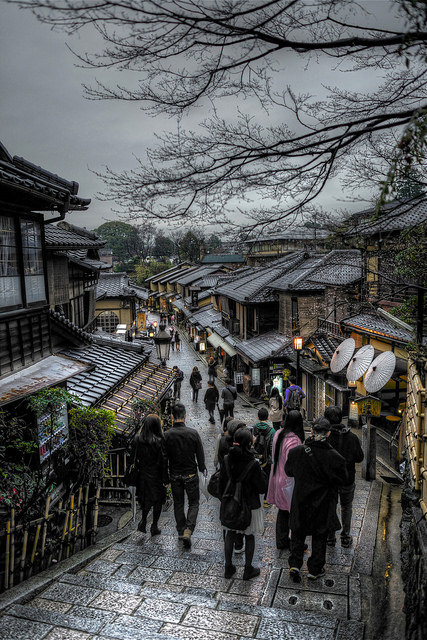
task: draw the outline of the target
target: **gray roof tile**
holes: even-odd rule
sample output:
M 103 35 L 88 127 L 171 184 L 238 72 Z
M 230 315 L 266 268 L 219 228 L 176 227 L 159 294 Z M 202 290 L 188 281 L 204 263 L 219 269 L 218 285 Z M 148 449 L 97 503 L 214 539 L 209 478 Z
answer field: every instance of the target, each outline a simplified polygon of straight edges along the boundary
M 399 327 L 392 322 L 376 314 L 371 314 L 366 313 L 354 316 L 341 321 L 341 324 L 347 327 L 351 328 L 351 327 L 396 341 L 407 343 L 412 341 L 414 338 L 414 334 L 404 329 Z

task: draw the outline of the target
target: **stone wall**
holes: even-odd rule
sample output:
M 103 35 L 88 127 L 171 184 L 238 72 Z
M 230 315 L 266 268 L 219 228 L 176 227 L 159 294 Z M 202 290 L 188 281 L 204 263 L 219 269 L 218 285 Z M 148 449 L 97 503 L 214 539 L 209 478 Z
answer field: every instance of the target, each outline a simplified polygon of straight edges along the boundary
M 424 640 L 427 636 L 427 522 L 423 515 L 418 503 L 419 495 L 409 489 L 405 489 L 402 493 L 402 509 L 403 513 L 401 522 L 402 564 L 402 578 L 404 583 L 405 597 L 405 609 L 406 621 L 405 640 Z

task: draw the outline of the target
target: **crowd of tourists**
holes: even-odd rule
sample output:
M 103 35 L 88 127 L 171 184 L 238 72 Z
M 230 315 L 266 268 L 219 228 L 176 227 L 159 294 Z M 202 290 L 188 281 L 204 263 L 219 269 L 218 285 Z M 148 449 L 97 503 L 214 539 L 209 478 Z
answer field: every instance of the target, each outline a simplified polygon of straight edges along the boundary
M 341 547 L 349 547 L 352 543 L 351 529 L 352 507 L 355 488 L 355 464 L 362 461 L 363 453 L 357 436 L 343 424 L 341 408 L 334 406 L 327 407 L 323 415 L 314 421 L 308 434 L 304 432 L 301 404 L 305 394 L 291 377 L 284 399 L 276 387 L 271 390 L 268 405 L 259 409 L 257 418 L 252 425 L 233 417 L 237 390 L 227 378 L 220 393 L 215 383 L 216 369 L 213 359 L 209 364 L 207 385 L 203 398 L 211 423 L 215 423 L 215 408 L 218 409 L 221 431 L 218 437 L 214 460 L 215 470 L 208 479 L 202 440 L 197 430 L 186 425 L 186 408 L 180 399 L 184 373 L 175 365 L 173 426 L 163 434 L 159 415 L 148 415 L 135 440 L 133 456 L 139 474 L 136 489 L 142 512 L 138 530 L 146 532 L 148 514 L 152 508 L 151 536 L 160 535 L 158 521 L 166 496 L 166 486 L 170 483 L 178 538 L 187 549 L 191 548 L 192 535 L 196 526 L 200 497 L 200 482 L 207 485 L 207 491 L 220 501 L 220 520 L 223 531 L 225 564 L 224 577 L 231 578 L 237 571 L 232 559 L 235 553 L 245 553 L 244 581 L 259 575 L 261 568 L 253 566 L 256 536 L 264 532 L 264 509 L 277 507 L 276 543 L 277 549 L 289 549 L 289 574 L 293 581 L 300 582 L 307 537 L 311 537 L 311 553 L 307 561 L 308 579 L 315 580 L 324 575 L 327 545 L 336 545 L 336 532 L 340 530 Z M 202 386 L 202 375 L 195 365 L 189 378 L 192 401 L 197 404 Z M 339 500 L 341 511 L 341 522 L 336 512 Z

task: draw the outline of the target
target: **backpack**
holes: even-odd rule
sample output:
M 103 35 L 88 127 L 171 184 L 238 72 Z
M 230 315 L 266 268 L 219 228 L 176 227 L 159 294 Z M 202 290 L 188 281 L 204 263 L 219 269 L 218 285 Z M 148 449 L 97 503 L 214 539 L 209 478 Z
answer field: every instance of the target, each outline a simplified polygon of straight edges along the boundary
M 228 455 L 224 459 L 225 466 L 229 479 L 225 490 L 221 499 L 220 512 L 220 521 L 223 526 L 236 531 L 244 531 L 250 525 L 252 516 L 251 511 L 243 495 L 243 490 L 242 483 L 249 472 L 257 462 L 252 459 L 235 482 L 232 478 L 230 472 Z
M 182 370 L 178 370 L 177 376 L 177 380 L 182 381 L 184 378 L 184 374 Z
M 298 388 L 293 388 L 295 389 L 291 389 L 286 404 L 287 409 L 290 410 L 300 410 L 301 402 L 301 397 L 300 392 Z
M 257 430 L 256 441 L 255 439 L 254 448 L 258 455 L 263 457 L 261 462 L 262 466 L 271 463 L 270 447 L 271 439 L 271 431 L 267 433 Z

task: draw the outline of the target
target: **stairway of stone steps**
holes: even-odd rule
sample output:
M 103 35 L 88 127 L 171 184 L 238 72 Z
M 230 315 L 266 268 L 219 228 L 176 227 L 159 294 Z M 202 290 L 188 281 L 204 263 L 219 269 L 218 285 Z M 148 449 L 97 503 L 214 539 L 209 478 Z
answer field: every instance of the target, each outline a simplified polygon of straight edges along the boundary
M 305 564 L 301 584 L 293 584 L 288 575 L 288 551 L 275 549 L 276 508 L 265 507 L 265 531 L 257 538 L 254 565 L 261 567 L 260 576 L 250 581 L 242 580 L 244 556 L 235 554 L 236 573 L 232 579 L 224 579 L 223 537 L 219 521 L 219 504 L 217 500 L 201 498 L 200 510 L 190 550 L 186 550 L 177 538 L 172 505 L 164 509 L 159 524 L 162 534 L 154 537 L 141 533 L 136 530 L 119 542 L 113 544 L 84 566 L 62 574 L 41 591 L 34 592 L 7 609 L 0 618 L 0 639 L 5 640 L 246 640 L 253 638 L 269 640 L 362 640 L 364 627 L 361 618 L 359 573 L 369 573 L 373 545 L 376 528 L 374 519 L 366 519 L 373 487 L 358 476 L 353 511 L 353 547 L 344 550 L 339 546 L 328 548 L 325 577 L 313 582 L 308 580 Z M 182 351 L 174 354 L 174 362 L 186 373 L 181 398 L 187 408 L 187 424 L 199 430 L 204 445 L 208 470 L 213 472 L 213 457 L 220 426 L 210 424 L 202 399 L 197 404 L 191 402 L 188 376 L 195 363 L 200 367 L 205 384 L 207 375 L 191 346 L 184 341 Z M 257 421 L 256 410 L 238 398 L 234 415 L 252 424 Z

